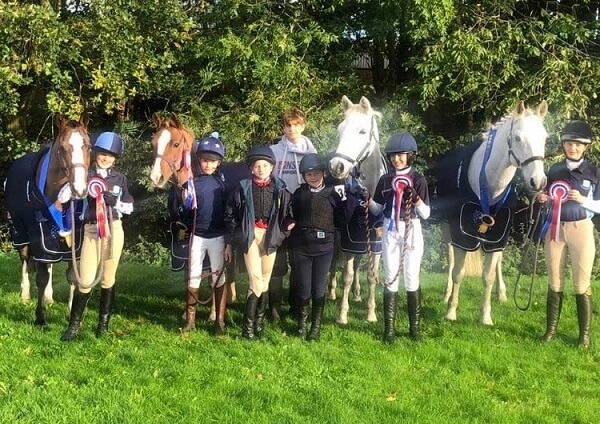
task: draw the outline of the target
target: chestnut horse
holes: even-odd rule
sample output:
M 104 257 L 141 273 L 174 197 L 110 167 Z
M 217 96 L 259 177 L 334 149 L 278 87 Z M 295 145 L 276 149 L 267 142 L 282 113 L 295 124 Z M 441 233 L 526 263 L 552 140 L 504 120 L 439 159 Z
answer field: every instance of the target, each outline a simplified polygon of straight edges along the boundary
M 9 169 L 5 185 L 6 195 L 6 207 L 9 215 L 13 245 L 18 249 L 22 264 L 21 299 L 26 303 L 30 298 L 29 271 L 35 268 L 37 290 L 38 288 L 35 325 L 46 325 L 46 305 L 53 302 L 51 283 L 51 264 L 63 260 L 74 260 L 71 244 L 80 241 L 76 229 L 81 227 L 75 222 L 71 222 L 71 208 L 76 208 L 73 200 L 84 199 L 87 193 L 87 181 L 91 146 L 87 126 L 87 118 L 83 117 L 77 122 L 70 122 L 57 117 L 58 134 L 54 142 L 49 146 L 44 146 L 38 153 L 30 153 L 16 160 Z M 59 193 L 67 184 L 70 191 L 69 208 L 63 212 L 63 204 L 58 201 Z M 67 279 L 70 285 L 70 307 L 76 280 L 71 261 L 67 270 Z

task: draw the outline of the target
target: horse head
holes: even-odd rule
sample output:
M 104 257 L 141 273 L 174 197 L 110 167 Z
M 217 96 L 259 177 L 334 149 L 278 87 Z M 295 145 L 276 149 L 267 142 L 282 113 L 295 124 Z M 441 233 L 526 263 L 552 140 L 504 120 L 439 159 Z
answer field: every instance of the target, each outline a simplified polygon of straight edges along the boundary
M 90 154 L 91 144 L 87 127 L 88 123 L 88 116 L 82 116 L 79 121 L 72 121 L 66 120 L 61 117 L 57 117 L 58 135 L 52 146 L 53 153 L 51 156 L 51 160 L 46 188 L 47 186 L 50 190 L 54 187 L 62 186 L 67 181 L 70 185 L 72 198 L 81 199 L 87 195 L 87 182 L 88 170 L 90 162 Z
M 507 140 L 508 144 L 508 148 L 509 160 L 511 164 L 521 169 L 524 181 L 528 189 L 534 192 L 540 191 L 545 187 L 547 179 L 544 170 L 545 145 L 548 138 L 548 134 L 543 124 L 543 121 L 548 111 L 548 105 L 545 100 L 540 103 L 535 111 L 525 107 L 524 102 L 520 101 L 512 113 L 511 127 L 510 134 Z
M 344 120 L 338 125 L 338 132 L 340 140 L 337 149 L 330 161 L 329 166 L 331 174 L 334 178 L 341 179 L 345 179 L 355 167 L 360 167 L 363 162 L 372 156 L 373 153 L 377 153 L 377 157 L 373 164 L 379 167 L 381 154 L 379 150 L 379 137 L 377 119 L 381 114 L 373 109 L 368 99 L 363 96 L 358 104 L 353 104 L 346 96 L 342 96 L 342 106 L 344 110 Z M 374 190 L 374 184 L 373 187 L 366 187 Z M 379 174 L 374 177 L 379 179 Z
M 191 152 L 195 134 L 181 123 L 176 115 L 172 114 L 170 118 L 164 120 L 160 118 L 158 114 L 154 112 L 152 119 L 157 129 L 151 140 L 154 156 L 154 162 L 150 177 L 153 184 L 162 189 L 175 173 L 179 186 L 187 180 L 187 171 L 184 167 L 183 159 L 186 152 Z

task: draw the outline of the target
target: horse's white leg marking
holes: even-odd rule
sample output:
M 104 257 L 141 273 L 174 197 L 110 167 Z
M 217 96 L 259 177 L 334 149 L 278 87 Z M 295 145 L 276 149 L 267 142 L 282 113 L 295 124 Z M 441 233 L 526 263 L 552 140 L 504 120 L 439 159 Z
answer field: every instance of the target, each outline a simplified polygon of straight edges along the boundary
M 49 263 L 48 270 L 49 274 L 48 283 L 44 291 L 44 303 L 45 305 L 49 305 L 54 303 L 53 294 L 53 265 Z
M 481 322 L 485 325 L 493 325 L 493 322 L 491 314 L 491 294 L 497 271 L 497 264 L 502 255 L 501 251 L 500 252 L 486 253 L 484 260 L 483 285 L 484 283 L 481 310 Z
M 346 253 L 343 253 L 342 259 L 344 264 L 343 273 L 343 280 L 344 284 L 342 300 L 340 306 L 339 315 L 337 319 L 337 323 L 342 324 L 347 324 L 348 320 L 349 302 L 349 294 L 353 281 L 354 275 L 354 255 Z
M 507 291 L 505 282 L 503 278 L 502 268 L 502 264 L 503 256 L 502 252 L 499 252 L 500 256 L 498 260 L 496 268 L 497 274 L 497 279 L 498 283 L 497 290 L 498 298 L 500 302 L 507 302 L 507 295 L 506 291 Z
M 448 303 L 447 312 L 445 317 L 447 320 L 454 321 L 457 319 L 457 309 L 459 301 L 459 296 L 460 286 L 464 277 L 465 271 L 465 261 L 467 252 L 456 247 L 452 247 L 454 254 L 454 266 L 452 271 L 453 289 Z
M 235 281 L 234 281 L 227 283 L 228 285 L 228 297 L 227 301 L 230 302 L 235 302 L 237 299 L 236 289 L 236 285 Z
M 211 311 L 209 317 L 209 321 L 215 321 L 216 319 L 216 313 L 215 298 L 214 291 L 212 295 L 211 306 Z
M 373 272 L 371 272 L 370 266 L 368 272 L 368 287 L 367 310 L 367 322 L 377 322 L 376 309 L 375 297 L 377 280 L 376 277 L 379 273 L 380 255 L 373 255 Z
M 329 273 L 329 281 L 328 285 L 329 289 L 329 296 L 328 296 L 330 300 L 336 300 L 337 296 L 336 297 L 337 282 L 335 266 L 333 263 Z
M 444 303 L 448 303 L 452 292 L 453 284 L 452 274 L 455 264 L 454 251 L 450 242 L 447 243 L 448 261 L 448 266 L 447 281 L 445 293 L 444 298 Z
M 362 258 L 362 254 L 356 254 L 354 258 L 354 268 L 353 289 L 352 289 L 354 301 L 358 302 L 362 301 L 360 281 L 360 266 Z
M 21 278 L 21 293 L 20 295 L 22 303 L 28 303 L 31 299 L 30 291 L 30 287 L 29 270 L 27 261 L 21 260 L 22 267 Z
M 154 185 L 159 185 L 162 177 L 161 166 L 162 159 L 159 157 L 163 155 L 170 138 L 170 133 L 167 129 L 163 129 L 157 141 L 157 157 L 155 158 L 153 166 L 151 172 L 150 178 Z

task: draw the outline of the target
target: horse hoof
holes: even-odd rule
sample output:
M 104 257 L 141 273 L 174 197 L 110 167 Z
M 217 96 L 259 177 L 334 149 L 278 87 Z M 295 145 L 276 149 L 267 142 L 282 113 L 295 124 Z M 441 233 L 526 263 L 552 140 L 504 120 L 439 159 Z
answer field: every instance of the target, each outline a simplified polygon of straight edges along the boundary
M 354 297 L 354 301 L 357 302 L 362 302 L 362 296 L 358 295 Z
M 329 294 L 329 300 L 335 300 L 337 299 L 336 294 L 334 291 L 331 291 Z
M 345 325 L 348 323 L 347 318 L 342 317 L 338 317 L 336 321 L 338 324 Z
M 367 322 L 372 323 L 376 323 L 377 321 L 377 316 L 374 314 L 369 314 L 367 317 Z
M 492 320 L 493 319 L 482 319 L 481 322 L 484 326 L 493 326 L 494 324 Z
M 448 321 L 455 322 L 457 320 L 456 313 L 448 313 L 445 315 L 445 319 Z
M 34 321 L 34 325 L 40 327 L 44 327 L 48 325 L 48 324 L 45 318 L 38 318 Z
M 54 298 L 44 298 L 44 303 L 46 306 L 54 304 L 56 302 L 52 299 Z
M 31 299 L 32 298 L 21 298 L 21 302 L 22 304 L 26 304 L 30 303 Z
M 502 302 L 506 302 L 508 299 L 506 293 L 500 293 L 499 296 L 499 301 Z

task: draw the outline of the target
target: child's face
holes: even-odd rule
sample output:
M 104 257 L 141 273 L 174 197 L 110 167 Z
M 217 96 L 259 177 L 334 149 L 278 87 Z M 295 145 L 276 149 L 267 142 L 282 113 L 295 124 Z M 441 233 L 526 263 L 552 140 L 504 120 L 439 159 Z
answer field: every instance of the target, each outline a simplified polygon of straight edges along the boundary
M 221 163 L 221 161 L 219 160 L 209 160 L 204 158 L 200 158 L 199 161 L 200 169 L 202 174 L 206 175 L 210 175 L 214 174 L 216 170 Z
M 107 153 L 102 152 L 98 152 L 96 155 L 96 159 L 95 159 L 97 167 L 101 169 L 108 169 L 112 167 L 114 165 L 116 158 L 115 156 Z
M 323 185 L 324 177 L 324 171 L 320 170 L 309 170 L 303 174 L 303 177 L 307 184 L 312 188 L 318 188 L 322 186 Z
M 571 160 L 576 161 L 580 160 L 587 149 L 588 145 L 584 143 L 577 141 L 563 141 L 563 147 L 566 157 Z
M 409 166 L 408 161 L 408 153 L 404 152 L 400 152 L 402 153 L 394 153 L 390 154 L 390 160 L 393 166 L 396 170 L 401 170 Z
M 293 120 L 288 122 L 284 126 L 284 134 L 287 139 L 292 143 L 296 143 L 301 140 L 302 134 L 305 128 L 305 123 L 300 120 Z
M 265 180 L 269 178 L 273 170 L 274 166 L 269 162 L 263 159 L 259 159 L 254 162 L 251 167 L 251 174 L 259 180 Z

